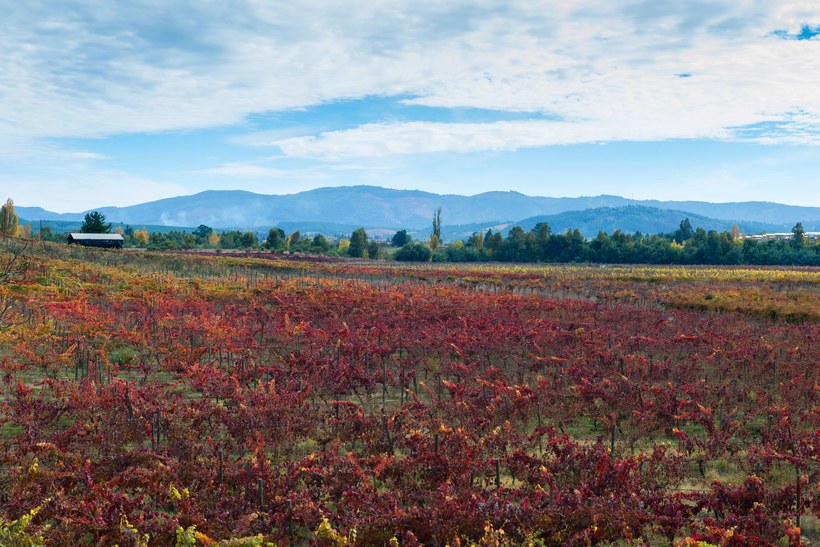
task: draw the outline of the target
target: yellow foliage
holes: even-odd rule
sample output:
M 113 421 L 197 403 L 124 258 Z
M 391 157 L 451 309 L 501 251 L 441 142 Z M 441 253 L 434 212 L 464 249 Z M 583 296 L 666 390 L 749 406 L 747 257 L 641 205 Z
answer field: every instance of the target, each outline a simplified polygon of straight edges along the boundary
M 45 539 L 40 535 L 31 535 L 25 530 L 40 510 L 42 505 L 29 511 L 28 515 L 23 515 L 18 519 L 13 521 L 7 522 L 0 518 L 0 545 L 12 545 L 22 547 L 32 547 L 45 545 Z M 49 502 L 51 497 L 43 502 L 43 505 Z
M 214 540 L 204 533 L 197 531 L 195 525 L 192 525 L 187 528 L 178 527 L 176 533 L 176 547 L 190 547 L 198 545 L 209 546 L 234 547 L 273 547 L 272 543 L 265 542 L 263 534 L 240 538 L 234 538 L 218 541 Z
M 133 236 L 135 241 L 140 245 L 147 245 L 149 241 L 150 237 L 147 230 L 144 226 L 141 230 L 135 230 Z
M 171 484 L 169 487 L 169 494 L 171 498 L 177 501 L 181 501 L 184 500 L 189 499 L 190 495 L 189 489 L 185 488 L 181 491 Z
M 679 542 L 675 542 L 675 547 L 719 547 L 708 542 L 700 541 L 688 537 L 683 540 Z
M 357 536 L 355 528 L 346 536 L 336 532 L 330 523 L 327 517 L 323 516 L 322 521 L 314 532 L 314 536 L 320 544 L 333 545 L 340 547 L 346 547 L 355 545 Z
M 484 535 L 479 541 L 477 545 L 483 547 L 500 547 L 508 543 L 504 539 L 505 532 L 501 527 L 496 531 L 491 523 L 487 522 L 484 528 Z
M 125 515 L 123 514 L 120 521 L 120 532 L 124 535 L 132 540 L 135 547 L 149 547 L 150 534 L 145 534 L 141 535 L 137 528 L 130 523 Z
M 18 218 L 15 212 L 13 200 L 9 198 L 4 205 L 0 206 L 0 236 L 8 237 L 9 236 L 13 237 L 17 234 L 18 222 Z

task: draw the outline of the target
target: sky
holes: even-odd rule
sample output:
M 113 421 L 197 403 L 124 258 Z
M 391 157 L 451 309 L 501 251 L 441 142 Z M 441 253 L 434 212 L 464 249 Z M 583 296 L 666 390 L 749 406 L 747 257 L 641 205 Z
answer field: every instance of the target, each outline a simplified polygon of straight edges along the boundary
M 498 189 L 555 197 L 609 194 L 639 199 L 775 202 L 820 207 L 820 4 L 814 0 L 560 0 L 367 0 L 124 1 L 42 1 L 4 3 L 0 27 L 0 198 L 59 212 L 77 212 L 110 205 L 122 206 L 213 189 L 240 189 L 265 194 L 288 194 L 319 187 L 362 184 L 469 195 Z

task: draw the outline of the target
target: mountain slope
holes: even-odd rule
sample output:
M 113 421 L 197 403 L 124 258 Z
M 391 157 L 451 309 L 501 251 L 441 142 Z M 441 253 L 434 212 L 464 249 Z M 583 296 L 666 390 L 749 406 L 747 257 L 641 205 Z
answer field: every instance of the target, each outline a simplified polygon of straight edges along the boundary
M 516 192 L 488 192 L 472 196 L 444 195 L 414 190 L 396 190 L 372 186 L 322 188 L 290 195 L 265 195 L 242 191 L 206 191 L 190 196 L 181 196 L 125 207 L 104 207 L 97 209 L 111 221 L 137 225 L 194 226 L 204 224 L 217 228 L 269 227 L 282 223 L 316 222 L 382 228 L 422 230 L 429 226 L 435 209 L 442 206 L 444 225 L 465 225 L 488 222 L 493 219 L 500 221 L 514 221 L 531 217 L 602 208 L 616 209 L 631 205 L 652 207 L 656 216 L 660 210 L 683 211 L 690 216 L 698 215 L 714 219 L 725 219 L 725 223 L 763 223 L 780 230 L 787 230 L 800 220 L 808 231 L 820 226 L 820 207 L 803 207 L 764 202 L 747 202 L 729 203 L 638 201 L 615 196 L 560 198 L 529 196 Z M 17 207 L 18 215 L 32 220 L 49 219 L 71 221 L 82 220 L 84 213 L 56 214 L 39 208 Z M 653 225 L 647 216 L 647 224 L 640 225 L 641 231 L 650 232 Z M 623 225 L 621 229 L 627 231 L 635 227 Z
M 559 233 L 569 229 L 578 228 L 585 237 L 592 238 L 600 231 L 610 234 L 617 229 L 627 233 L 641 232 L 648 234 L 669 233 L 677 229 L 683 219 L 688 218 L 693 228 L 702 228 L 706 230 L 729 231 L 734 222 L 709 217 L 689 212 L 635 205 L 622 207 L 604 207 L 579 211 L 573 211 L 550 215 L 542 215 L 521 220 L 515 224 L 528 231 L 540 222 L 546 222 L 553 232 Z M 748 233 L 757 233 L 761 231 L 773 232 L 779 230 L 781 226 L 758 222 L 741 222 L 737 224 L 742 231 Z

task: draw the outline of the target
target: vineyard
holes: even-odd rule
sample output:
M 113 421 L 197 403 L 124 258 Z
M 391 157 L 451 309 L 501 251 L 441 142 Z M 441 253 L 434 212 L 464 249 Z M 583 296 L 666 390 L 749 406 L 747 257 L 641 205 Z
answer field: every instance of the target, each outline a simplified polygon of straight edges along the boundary
M 754 268 L 405 264 L 253 254 L 121 252 L 54 246 L 14 249 L 6 242 L 0 255 L 0 502 L 0 533 L 58 545 L 472 545 L 708 544 L 721 545 L 814 544 L 820 537 L 820 272 L 814 268 Z

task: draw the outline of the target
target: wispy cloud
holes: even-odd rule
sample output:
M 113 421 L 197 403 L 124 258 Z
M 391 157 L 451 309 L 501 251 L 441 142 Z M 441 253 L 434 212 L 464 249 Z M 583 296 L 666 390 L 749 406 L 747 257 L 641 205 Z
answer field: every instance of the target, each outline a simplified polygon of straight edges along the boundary
M 68 151 L 63 154 L 66 159 L 73 160 L 89 160 L 93 161 L 104 160 L 110 159 L 110 157 L 100 153 L 78 150 L 80 151 Z
M 271 168 L 251 163 L 230 163 L 207 169 L 202 171 L 203 174 L 215 175 L 231 177 L 248 178 L 275 178 L 292 175 L 291 170 Z
M 765 1 L 674 2 L 670 1 L 539 3 L 525 2 L 401 2 L 357 4 L 316 0 L 294 3 L 246 1 L 232 7 L 196 2 L 107 4 L 92 1 L 62 8 L 15 3 L 0 21 L 0 100 L 3 124 L 20 135 L 37 137 L 82 136 L 204 127 L 241 122 L 248 114 L 310 106 L 335 99 L 380 95 L 413 94 L 410 104 L 550 113 L 585 128 L 593 140 L 621 125 L 621 131 L 611 138 L 675 137 L 679 132 L 672 122 L 701 116 L 704 137 L 719 135 L 728 127 L 759 123 L 764 112 L 772 122 L 796 107 L 820 113 L 820 97 L 816 92 L 820 70 L 820 40 L 782 40 L 772 32 L 801 37 L 820 22 L 820 8 L 811 2 Z M 531 125 L 519 123 L 524 143 Z M 637 136 L 631 123 L 645 129 Z
M 450 152 L 467 153 L 485 150 L 506 151 L 531 147 L 625 140 L 652 140 L 668 138 L 688 138 L 705 134 L 710 130 L 693 123 L 679 124 L 672 130 L 659 131 L 635 122 L 629 126 L 531 120 L 480 124 L 469 124 L 414 122 L 391 124 L 368 124 L 353 129 L 329 132 L 314 136 L 291 138 L 273 142 L 287 156 L 328 160 L 344 160 L 348 158 L 390 156 L 388 155 Z M 729 136 L 724 132 L 709 135 L 713 137 Z

